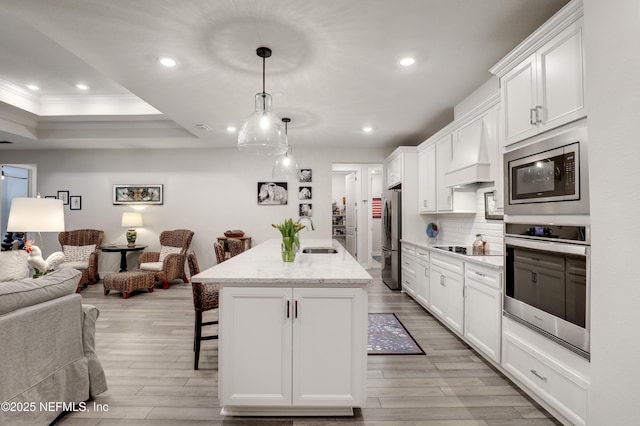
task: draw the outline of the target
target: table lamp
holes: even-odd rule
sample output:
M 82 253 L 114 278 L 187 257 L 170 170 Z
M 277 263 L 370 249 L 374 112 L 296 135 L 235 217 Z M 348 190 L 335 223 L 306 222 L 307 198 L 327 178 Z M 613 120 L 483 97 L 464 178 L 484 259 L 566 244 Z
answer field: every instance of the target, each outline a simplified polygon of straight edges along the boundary
M 23 198 L 17 197 L 12 199 L 7 226 L 7 232 L 38 232 L 40 239 L 40 245 L 42 248 L 42 237 L 41 232 L 61 232 L 65 230 L 63 201 L 58 199 L 36 198 Z
M 141 213 L 137 212 L 123 212 L 121 226 L 129 228 L 126 234 L 127 242 L 128 242 L 127 247 L 134 247 L 137 236 L 137 231 L 136 233 L 135 227 L 139 227 L 143 225 Z

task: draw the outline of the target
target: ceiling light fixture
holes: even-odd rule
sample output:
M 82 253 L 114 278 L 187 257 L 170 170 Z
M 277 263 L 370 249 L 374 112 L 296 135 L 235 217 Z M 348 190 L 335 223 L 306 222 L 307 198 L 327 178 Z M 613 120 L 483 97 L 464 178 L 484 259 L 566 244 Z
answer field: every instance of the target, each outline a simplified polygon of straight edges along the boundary
M 259 155 L 280 155 L 286 153 L 288 149 L 288 142 L 280 118 L 271 111 L 272 100 L 271 95 L 265 92 L 265 64 L 266 58 L 270 57 L 272 53 L 271 49 L 264 47 L 259 47 L 256 52 L 258 56 L 262 58 L 263 62 L 262 78 L 263 86 L 263 92 L 255 95 L 255 112 L 248 117 L 242 125 L 238 134 L 238 141 L 237 146 L 239 150 L 253 153 Z
M 159 63 L 163 66 L 169 68 L 175 67 L 177 63 L 174 59 L 167 57 L 162 57 L 159 59 Z
M 31 90 L 34 91 L 38 91 L 39 89 L 39 87 L 37 85 L 33 84 L 28 84 L 26 87 Z
M 231 133 L 236 132 L 237 128 L 233 126 L 228 126 L 226 130 Z
M 272 179 L 281 179 L 286 180 L 296 178 L 296 180 L 299 176 L 300 169 L 295 159 L 291 153 L 292 149 L 290 144 L 287 152 L 276 160 L 273 168 L 272 175 Z M 281 118 L 285 125 L 285 134 L 288 138 L 288 124 L 292 120 L 289 118 Z
M 362 130 L 367 133 L 372 132 L 373 128 L 369 126 L 364 126 Z
M 415 59 L 410 57 L 407 57 L 400 60 L 400 65 L 407 67 L 412 65 L 415 64 Z
M 89 86 L 85 84 L 80 83 L 75 85 L 77 86 L 76 87 L 81 90 L 88 90 L 89 88 Z

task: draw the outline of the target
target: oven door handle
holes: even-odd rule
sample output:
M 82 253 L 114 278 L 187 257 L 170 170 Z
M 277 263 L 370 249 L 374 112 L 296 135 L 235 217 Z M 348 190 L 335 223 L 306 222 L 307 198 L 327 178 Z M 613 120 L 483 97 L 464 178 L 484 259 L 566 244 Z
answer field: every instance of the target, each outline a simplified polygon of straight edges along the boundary
M 514 247 L 528 248 L 530 249 L 547 251 L 584 256 L 588 254 L 589 247 L 585 245 L 580 245 L 561 243 L 550 241 L 535 241 L 522 238 L 506 237 L 504 238 L 505 244 Z

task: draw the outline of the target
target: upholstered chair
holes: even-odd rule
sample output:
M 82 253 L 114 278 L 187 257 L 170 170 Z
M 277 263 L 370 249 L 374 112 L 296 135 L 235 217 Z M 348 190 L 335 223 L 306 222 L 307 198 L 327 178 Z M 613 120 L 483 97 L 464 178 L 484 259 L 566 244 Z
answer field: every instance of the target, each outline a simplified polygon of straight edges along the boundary
M 218 339 L 218 335 L 212 335 L 202 336 L 202 328 L 205 326 L 218 324 L 218 320 L 203 322 L 203 312 L 219 308 L 219 285 L 211 283 L 197 283 L 191 282 L 192 286 L 193 297 L 195 316 L 194 341 L 193 349 L 194 351 L 194 370 L 198 369 L 201 341 L 205 340 Z M 199 269 L 195 253 L 192 252 L 188 254 L 188 262 L 191 276 L 199 273 Z
M 242 241 L 238 239 L 228 238 L 226 241 L 227 246 L 229 251 L 230 257 L 233 257 L 243 252 L 244 250 L 244 245 Z
M 100 280 L 98 272 L 98 256 L 104 236 L 103 230 L 87 229 L 78 229 L 59 233 L 58 238 L 59 242 L 62 247 L 65 258 L 63 263 L 57 267 L 70 267 L 81 271 L 82 275 L 78 285 L 78 292 L 89 283 L 93 285 Z
M 216 257 L 217 264 L 224 262 L 225 258 L 225 253 L 224 248 L 221 243 L 215 242 L 214 243 L 214 249 Z
M 150 271 L 155 273 L 155 280 L 163 283 L 163 289 L 169 289 L 169 282 L 178 279 L 182 279 L 185 283 L 189 283 L 185 271 L 185 265 L 187 258 L 187 254 L 194 234 L 191 230 L 179 229 L 178 230 L 164 231 L 160 234 L 160 241 L 161 247 L 159 252 L 143 252 L 138 259 L 138 269 L 142 271 Z

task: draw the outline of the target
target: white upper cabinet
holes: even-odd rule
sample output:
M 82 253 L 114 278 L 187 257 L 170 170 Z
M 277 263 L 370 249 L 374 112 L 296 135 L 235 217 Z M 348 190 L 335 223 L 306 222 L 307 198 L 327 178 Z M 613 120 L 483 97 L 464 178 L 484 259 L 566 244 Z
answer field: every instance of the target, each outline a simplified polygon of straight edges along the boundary
M 504 146 L 509 145 L 583 117 L 587 115 L 585 100 L 585 73 L 583 49 L 583 15 L 581 2 L 571 2 L 549 20 L 494 67 L 490 71 L 500 78 L 504 119 Z
M 445 186 L 445 173 L 450 167 L 452 159 L 452 134 L 448 134 L 435 142 L 436 147 L 437 191 L 437 208 L 438 212 L 453 211 L 453 198 L 452 189 Z
M 398 154 L 397 155 L 391 156 L 388 159 L 385 163 L 386 173 L 386 184 L 387 188 L 392 188 L 397 186 L 402 183 L 403 166 L 402 161 L 402 155 Z
M 419 181 L 418 186 L 419 198 L 418 209 L 419 213 L 432 213 L 436 212 L 437 183 L 436 176 L 436 147 L 432 144 L 423 149 L 418 152 L 418 177 Z

